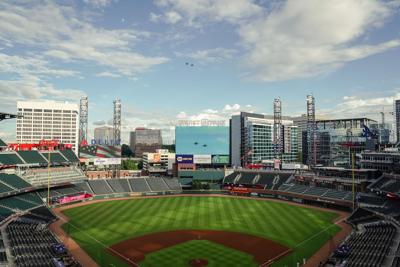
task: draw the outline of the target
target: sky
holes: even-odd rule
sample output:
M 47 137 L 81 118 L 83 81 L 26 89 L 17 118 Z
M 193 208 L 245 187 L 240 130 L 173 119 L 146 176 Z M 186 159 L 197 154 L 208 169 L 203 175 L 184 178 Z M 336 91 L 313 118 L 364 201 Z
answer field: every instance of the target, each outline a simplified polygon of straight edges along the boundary
M 273 100 L 278 97 L 282 100 L 282 114 L 294 116 L 306 113 L 306 94 L 313 94 L 316 100 L 316 116 L 335 118 L 362 116 L 379 119 L 381 110 L 386 112 L 387 122 L 392 120 L 393 99 L 400 98 L 400 1 L 352 0 L 334 0 L 330 1 L 310 0 L 162 0 L 147 1 L 115 0 L 37 1 L 3 0 L 0 4 L 0 111 L 16 113 L 16 100 L 51 99 L 78 103 L 81 96 L 89 96 L 89 137 L 93 135 L 93 128 L 108 124 L 112 118 L 113 100 L 120 97 L 122 104 L 122 140 L 127 143 L 129 131 L 141 126 L 162 129 L 165 144 L 174 142 L 173 129 L 179 120 L 207 119 L 214 120 L 226 120 L 233 114 L 243 111 L 272 114 Z M 15 120 L 0 122 L 0 137 L 8 142 L 15 139 Z

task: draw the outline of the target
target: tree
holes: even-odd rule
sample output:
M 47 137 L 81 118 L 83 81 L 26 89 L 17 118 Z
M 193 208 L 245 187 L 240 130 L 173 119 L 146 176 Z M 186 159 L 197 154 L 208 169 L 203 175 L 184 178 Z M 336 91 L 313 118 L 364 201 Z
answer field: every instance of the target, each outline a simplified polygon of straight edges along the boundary
M 138 163 L 133 161 L 134 160 L 123 160 L 122 162 L 122 166 L 121 166 L 123 170 L 136 170 L 140 169 L 138 167 Z
M 122 144 L 121 149 L 121 156 L 124 157 L 132 157 L 133 155 L 133 153 L 129 146 L 125 144 Z

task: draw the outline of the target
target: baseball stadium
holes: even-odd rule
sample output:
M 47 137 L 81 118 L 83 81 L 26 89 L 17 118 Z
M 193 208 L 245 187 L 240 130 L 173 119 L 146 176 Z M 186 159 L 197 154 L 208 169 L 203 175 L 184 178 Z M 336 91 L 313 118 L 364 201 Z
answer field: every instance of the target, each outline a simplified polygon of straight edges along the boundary
M 109 170 L 89 176 L 91 164 L 106 164 L 111 159 L 112 164 L 122 159 L 114 158 L 122 149 L 99 145 L 85 145 L 83 157 L 79 158 L 70 146 L 54 141 L 43 141 L 36 144 L 10 144 L 0 141 L 0 266 L 179 266 L 388 266 L 398 266 L 400 246 L 399 200 L 400 176 L 371 170 L 351 171 L 332 168 L 316 168 L 304 171 L 244 168 L 239 169 L 224 167 L 207 168 L 181 170 L 179 175 L 164 175 L 124 173 L 111 165 Z M 210 164 L 212 157 L 204 155 L 196 159 L 203 164 Z M 188 161 L 195 156 L 184 154 L 177 156 L 177 161 Z M 180 165 L 187 168 L 187 162 Z M 162 159 L 160 155 L 153 158 Z
M 16 151 L 6 150 L 0 153 L 2 171 L 0 175 L 1 197 L 0 202 L 1 220 L 1 266 L 333 266 L 340 262 L 344 266 L 397 266 L 398 259 L 395 253 L 399 244 L 398 216 L 395 200 L 371 195 L 358 196 L 358 207 L 353 211 L 353 193 L 324 187 L 301 185 L 295 173 L 280 171 L 243 170 L 231 172 L 220 181 L 219 189 L 198 190 L 182 189 L 181 183 L 177 178 L 163 177 L 137 177 L 98 179 L 87 179 L 79 164 L 79 160 L 70 149 L 43 151 Z M 369 185 L 370 190 L 394 190 L 400 183 L 397 176 L 383 175 Z

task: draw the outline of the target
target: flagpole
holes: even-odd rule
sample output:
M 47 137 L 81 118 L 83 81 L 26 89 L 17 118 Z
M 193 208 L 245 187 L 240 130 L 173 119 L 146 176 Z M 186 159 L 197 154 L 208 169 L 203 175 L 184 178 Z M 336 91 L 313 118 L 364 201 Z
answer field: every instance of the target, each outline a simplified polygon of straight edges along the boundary
M 351 155 L 352 159 L 352 192 L 353 212 L 355 209 L 355 169 L 354 171 L 355 165 L 355 156 L 353 151 Z
M 48 176 L 47 193 L 47 204 L 49 208 L 50 206 L 50 178 L 51 180 L 50 175 L 51 177 L 50 172 L 51 174 L 50 170 L 51 160 L 50 162 L 51 156 L 51 154 L 49 150 L 48 152 Z

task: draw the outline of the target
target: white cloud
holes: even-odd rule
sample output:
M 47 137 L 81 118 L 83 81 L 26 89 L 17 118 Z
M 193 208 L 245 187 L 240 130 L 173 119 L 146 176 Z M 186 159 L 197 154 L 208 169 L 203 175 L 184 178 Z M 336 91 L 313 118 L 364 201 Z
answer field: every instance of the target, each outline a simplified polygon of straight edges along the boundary
M 245 52 L 242 58 L 246 72 L 243 76 L 247 79 L 263 81 L 274 81 L 304 78 L 326 74 L 336 70 L 348 62 L 365 58 L 400 46 L 400 39 L 387 40 L 381 43 L 369 44 L 365 43 L 371 31 L 380 27 L 395 13 L 398 6 L 390 1 L 366 0 L 349 0 L 331 1 L 309 0 L 290 0 L 270 3 L 268 7 L 264 7 L 251 0 L 232 1 L 228 0 L 158 0 L 157 5 L 166 12 L 177 12 L 186 21 L 186 25 L 199 27 L 214 22 L 228 22 L 236 28 L 242 46 Z M 192 56 L 208 58 L 205 51 L 200 51 Z
M 189 0 L 191 1 L 183 0 L 159 0 L 155 2 L 160 7 L 169 9 L 180 16 L 185 18 L 188 25 L 199 25 L 199 23 L 206 23 L 214 21 L 222 21 L 237 22 L 258 14 L 262 11 L 261 7 L 255 4 L 250 0 L 237 0 L 233 1 L 229 0 Z
M 75 101 L 77 102 L 80 97 L 86 94 L 80 90 L 70 89 L 59 89 L 55 87 L 52 84 L 32 75 L 23 75 L 20 79 L 16 80 L 0 80 L 0 101 L 1 105 L 4 110 L 15 110 L 16 106 L 16 101 L 26 99 L 51 99 L 67 101 Z
M 20 44 L 42 50 L 41 53 L 49 58 L 54 58 L 66 61 L 86 61 L 110 68 L 119 73 L 130 77 L 134 77 L 139 73 L 146 71 L 153 66 L 167 62 L 169 60 L 164 57 L 149 57 L 141 54 L 133 49 L 133 45 L 151 35 L 147 32 L 143 32 L 130 29 L 106 29 L 93 26 L 92 24 L 82 19 L 72 7 L 57 5 L 50 1 L 42 4 L 38 3 L 34 4 L 18 5 L 5 2 L 0 2 L 0 40 L 5 40 L 12 44 Z M 104 1 L 98 1 L 99 5 Z
M 121 75 L 114 73 L 106 71 L 105 72 L 97 73 L 96 76 L 99 77 L 103 77 L 116 78 L 121 77 Z
M 338 104 L 332 109 L 326 109 L 320 110 L 316 113 L 325 117 L 338 118 L 363 117 L 366 117 L 374 119 L 380 122 L 381 118 L 381 112 L 385 112 L 385 118 L 386 122 L 393 122 L 393 103 L 395 99 L 400 99 L 400 91 L 394 95 L 390 96 L 369 98 L 364 98 L 357 96 L 344 96 L 343 101 Z
M 166 12 L 165 14 L 165 18 L 166 22 L 171 23 L 169 24 L 174 24 L 180 21 L 182 18 L 180 14 L 176 12 L 172 11 L 170 12 Z
M 157 22 L 161 21 L 162 17 L 162 15 L 153 13 L 154 12 L 150 12 L 149 19 L 151 22 Z
M 194 60 L 198 63 L 206 64 L 213 63 L 221 62 L 227 59 L 231 59 L 237 51 L 233 49 L 228 49 L 220 47 L 217 48 L 201 50 L 198 50 L 193 52 L 185 53 L 179 52 L 175 52 L 175 56 L 182 57 Z
M 102 8 L 108 6 L 113 2 L 117 2 L 119 0 L 83 0 L 85 3 L 97 8 Z
M 381 26 L 393 12 L 386 3 L 373 0 L 358 1 L 360 0 L 332 1 L 304 0 L 304 1 L 289 0 L 276 9 L 272 10 L 268 15 L 246 24 L 240 26 L 239 34 L 244 44 L 249 50 L 245 57 L 245 62 L 253 71 L 251 78 L 264 81 L 272 81 L 308 77 L 328 73 L 340 67 L 347 62 L 364 58 L 387 50 L 394 47 L 400 46 L 400 40 L 398 39 L 372 45 L 358 45 L 353 43 L 361 36 L 366 36 L 371 29 Z
M 76 75 L 77 73 L 76 71 L 59 69 L 52 67 L 48 61 L 38 57 L 32 56 L 29 57 L 25 56 L 11 56 L 6 54 L 0 53 L 0 72 L 9 73 L 15 73 L 20 75 L 31 74 L 35 74 L 41 76 L 46 75 L 50 75 L 56 77 L 63 77 Z

